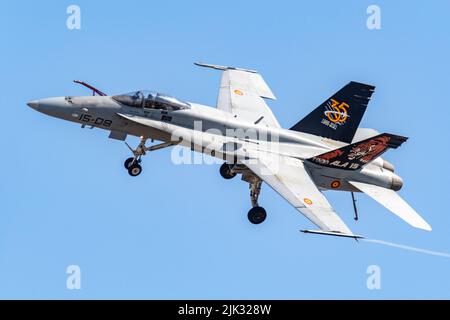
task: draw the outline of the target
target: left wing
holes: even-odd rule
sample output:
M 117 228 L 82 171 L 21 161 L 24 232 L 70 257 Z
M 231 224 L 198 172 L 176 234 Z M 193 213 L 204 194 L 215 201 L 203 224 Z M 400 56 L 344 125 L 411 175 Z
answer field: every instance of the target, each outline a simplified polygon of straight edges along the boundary
M 270 109 L 265 102 L 264 98 L 276 100 L 276 98 L 260 74 L 256 71 L 237 68 L 213 65 L 201 63 L 196 63 L 196 65 L 223 71 L 221 81 L 217 105 L 218 109 L 232 113 L 236 118 L 256 124 L 261 124 L 270 127 L 280 127 L 279 123 Z
M 353 237 L 358 238 L 350 230 L 336 213 L 322 193 L 318 189 L 310 177 L 304 166 L 302 161 L 297 159 L 283 156 L 280 156 L 273 159 L 263 158 L 241 161 L 245 165 L 278 193 L 300 212 L 321 229 L 321 231 L 310 231 L 308 232 L 342 236 Z

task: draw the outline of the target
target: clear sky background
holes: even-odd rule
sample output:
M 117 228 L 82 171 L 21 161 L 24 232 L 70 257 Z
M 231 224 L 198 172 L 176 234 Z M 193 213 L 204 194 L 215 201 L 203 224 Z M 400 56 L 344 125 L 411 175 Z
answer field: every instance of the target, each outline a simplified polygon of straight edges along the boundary
M 411 137 L 406 144 L 386 154 L 406 183 L 400 194 L 434 227 L 431 233 L 414 229 L 363 194 L 357 195 L 361 221 L 354 223 L 350 194 L 327 191 L 329 200 L 354 232 L 371 238 L 450 253 L 449 170 L 449 129 L 450 41 L 449 2 L 371 1 L 313 1 L 308 3 L 277 1 L 93 1 L 74 1 L 10 1 L 3 3 L 0 13 L 1 150 L 0 169 L 0 298 L 124 298 L 179 299 L 254 298 L 287 299 L 310 298 L 450 298 L 450 259 L 365 242 L 302 234 L 298 231 L 313 225 L 266 185 L 259 199 L 269 214 L 265 224 L 252 226 L 246 217 L 250 204 L 247 184 L 237 179 L 226 181 L 219 176 L 219 165 L 173 165 L 169 149 L 146 155 L 142 175 L 132 179 L 122 166 L 129 153 L 123 142 L 108 139 L 108 131 L 86 129 L 39 113 L 25 106 L 28 100 L 54 96 L 91 94 L 71 81 L 75 79 L 86 80 L 111 95 L 144 88 L 164 92 L 186 100 L 215 106 L 220 76 L 219 72 L 194 67 L 196 61 L 258 69 L 279 99 L 269 103 L 284 128 L 292 125 L 350 80 L 376 85 L 376 91 L 361 125 Z M 66 29 L 66 9 L 71 3 L 81 6 L 81 30 Z M 66 267 L 73 264 L 81 266 L 81 290 L 66 289 Z M 372 3 L 381 7 L 382 30 L 368 30 L 366 8 Z M 368 290 L 366 269 L 373 264 L 381 268 L 381 290 Z M 136 146 L 136 137 L 127 140 Z

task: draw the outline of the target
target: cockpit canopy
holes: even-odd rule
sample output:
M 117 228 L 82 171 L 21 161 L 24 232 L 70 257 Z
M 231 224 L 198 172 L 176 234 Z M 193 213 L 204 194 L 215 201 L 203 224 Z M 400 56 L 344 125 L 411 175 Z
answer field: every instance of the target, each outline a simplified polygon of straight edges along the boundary
M 171 110 L 177 110 L 186 109 L 190 108 L 190 105 L 175 98 L 162 94 L 149 91 L 138 91 L 114 96 L 112 98 L 122 104 L 132 107 L 152 109 Z

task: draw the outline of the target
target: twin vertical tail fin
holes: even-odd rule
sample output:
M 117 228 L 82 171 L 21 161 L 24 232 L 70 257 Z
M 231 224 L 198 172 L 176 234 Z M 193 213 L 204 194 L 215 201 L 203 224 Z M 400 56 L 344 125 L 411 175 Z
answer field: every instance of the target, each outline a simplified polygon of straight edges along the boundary
M 358 170 L 378 157 L 390 148 L 396 148 L 406 141 L 406 137 L 386 133 L 380 134 L 358 142 L 352 143 L 357 130 L 375 88 L 374 86 L 355 82 L 350 82 L 291 128 L 291 130 L 307 133 L 346 143 L 349 145 L 315 156 L 305 161 L 318 165 L 332 168 L 348 170 Z M 347 181 L 360 191 L 365 193 L 385 207 L 397 216 L 416 228 L 431 231 L 431 226 L 411 207 L 397 194 L 395 189 L 389 189 L 374 185 L 355 181 Z
M 307 133 L 347 143 L 351 143 L 369 102 L 374 91 L 375 87 L 373 86 L 352 81 L 346 85 L 290 129 L 295 131 Z

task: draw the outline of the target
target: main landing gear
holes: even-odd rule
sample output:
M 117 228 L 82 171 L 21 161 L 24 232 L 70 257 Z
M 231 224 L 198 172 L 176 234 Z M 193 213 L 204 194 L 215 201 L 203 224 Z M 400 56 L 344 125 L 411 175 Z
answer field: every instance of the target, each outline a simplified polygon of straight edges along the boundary
M 140 137 L 141 141 L 135 150 L 129 144 L 125 142 L 127 146 L 133 154 L 133 156 L 125 160 L 124 165 L 125 169 L 128 171 L 129 175 L 134 177 L 140 175 L 142 168 L 141 164 L 142 160 L 142 156 L 146 155 L 146 152 L 150 151 L 154 151 L 171 146 L 178 144 L 182 141 L 181 137 L 178 142 L 167 142 L 147 147 L 145 145 L 147 138 L 143 137 Z
M 246 179 L 245 181 L 249 182 L 250 195 L 252 207 L 248 213 L 248 218 L 251 223 L 255 224 L 259 224 L 265 221 L 267 214 L 264 208 L 258 205 L 258 200 L 261 189 L 262 181 L 260 178 L 251 173 L 247 178 L 244 173 L 242 179 Z
M 234 178 L 238 173 L 242 174 L 242 180 L 248 182 L 250 191 L 250 196 L 252 207 L 249 211 L 247 216 L 249 221 L 253 224 L 259 224 L 265 221 L 267 214 L 264 208 L 258 205 L 258 201 L 259 195 L 261 190 L 262 180 L 252 172 L 244 165 L 238 164 L 232 164 L 224 163 L 220 168 L 220 174 L 223 178 L 228 180 Z
M 233 170 L 233 165 L 229 165 L 228 163 L 223 163 L 220 168 L 220 174 L 223 178 L 228 180 L 233 178 L 238 174 L 234 171 Z
M 248 217 L 249 221 L 253 224 L 259 224 L 265 221 L 267 214 L 264 208 L 262 207 L 257 206 L 252 208 L 251 208 L 248 213 Z

